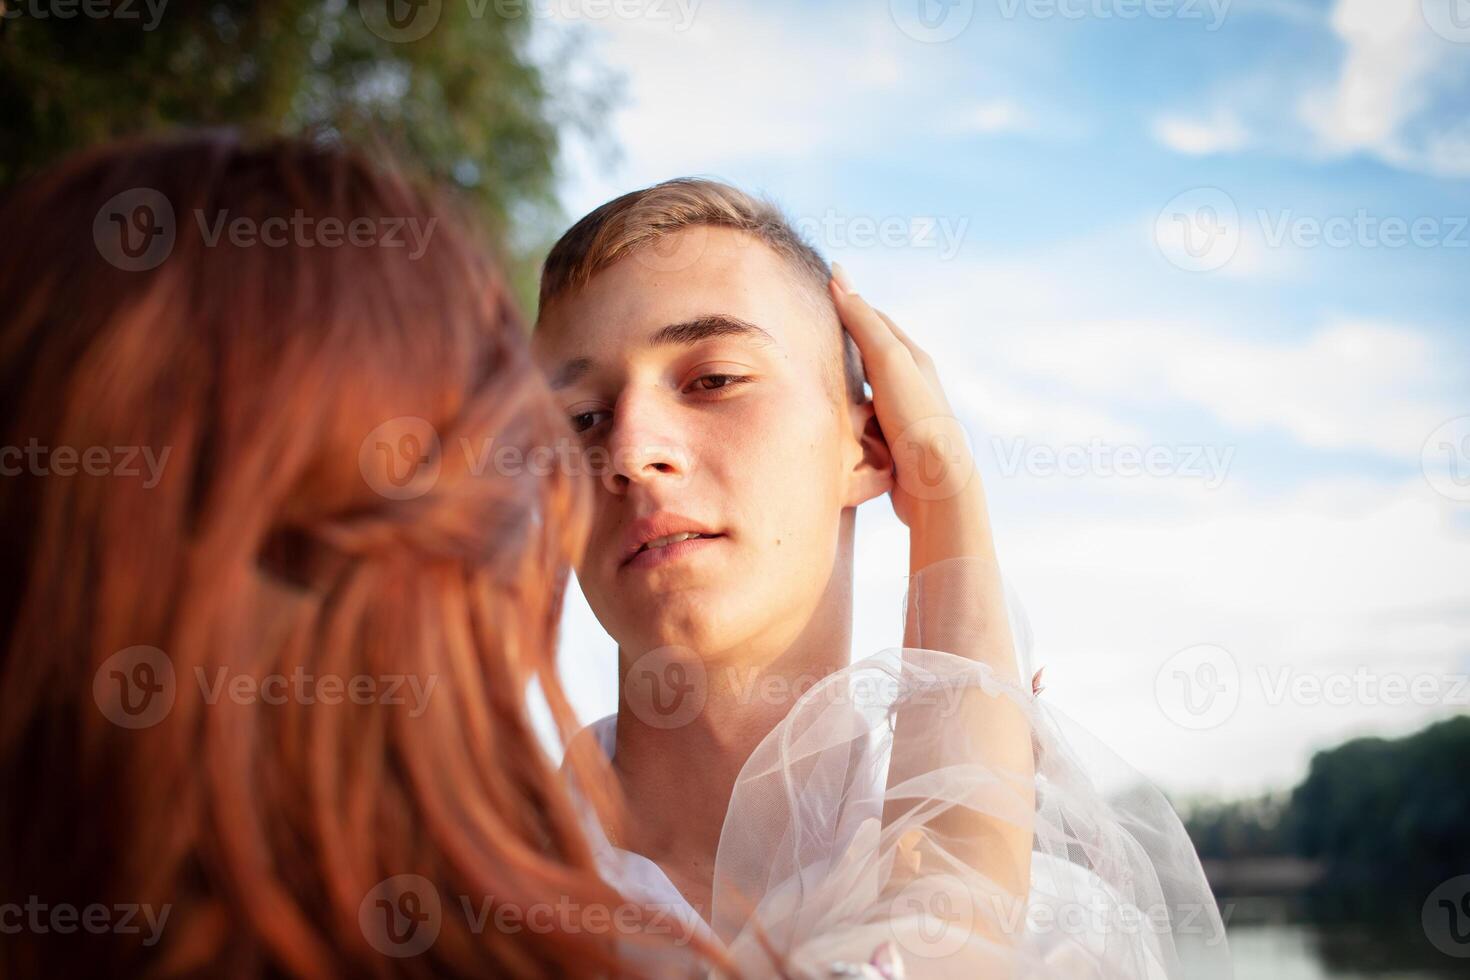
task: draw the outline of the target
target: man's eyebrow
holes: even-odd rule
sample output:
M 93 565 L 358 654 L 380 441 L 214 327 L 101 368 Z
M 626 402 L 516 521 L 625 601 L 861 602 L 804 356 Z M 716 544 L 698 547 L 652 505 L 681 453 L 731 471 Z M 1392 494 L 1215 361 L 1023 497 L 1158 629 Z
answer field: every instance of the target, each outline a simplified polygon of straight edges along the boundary
M 749 338 L 763 344 L 776 344 L 775 338 L 764 329 L 750 322 L 725 314 L 709 314 L 689 321 L 668 325 L 655 332 L 648 340 L 649 346 L 676 345 L 689 346 L 704 340 L 721 336 L 737 336 Z
M 690 346 L 714 337 L 729 336 L 749 338 L 761 345 L 778 345 L 774 337 L 766 330 L 750 322 L 725 314 L 709 314 L 687 321 L 664 326 L 651 335 L 646 342 L 648 346 Z M 559 390 L 575 383 L 592 370 L 594 363 L 589 357 L 576 357 L 563 362 L 552 375 L 550 385 L 553 390 Z
M 564 362 L 558 367 L 551 377 L 550 386 L 552 390 L 559 390 L 570 386 L 578 381 L 591 370 L 593 363 L 590 358 L 578 357 Z

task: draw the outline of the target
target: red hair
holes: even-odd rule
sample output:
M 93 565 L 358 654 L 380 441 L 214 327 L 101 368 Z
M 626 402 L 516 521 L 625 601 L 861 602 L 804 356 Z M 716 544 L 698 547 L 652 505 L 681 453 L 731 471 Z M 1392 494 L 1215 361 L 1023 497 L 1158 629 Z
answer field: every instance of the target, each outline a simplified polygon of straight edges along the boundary
M 559 899 L 586 908 L 621 901 L 598 876 L 574 806 L 528 716 L 526 686 L 538 681 L 565 742 L 574 722 L 553 671 L 561 595 L 586 531 L 588 487 L 562 469 L 476 471 L 481 448 L 552 446 L 570 432 L 528 354 L 522 324 L 494 267 L 452 210 L 407 180 L 344 149 L 287 140 L 251 145 L 223 132 L 106 148 L 69 161 L 14 192 L 0 210 L 11 253 L 0 274 L 0 444 L 53 454 L 0 481 L 5 566 L 0 596 L 0 895 L 76 905 L 126 903 L 172 908 L 158 943 L 120 932 L 25 930 L 0 942 L 0 975 L 564 975 L 616 972 L 615 937 L 592 930 L 472 929 L 455 896 L 522 906 Z M 437 940 L 415 957 L 384 956 L 363 919 L 373 893 L 400 902 L 406 875 L 419 875 L 442 895 Z M 297 214 L 321 230 L 321 240 L 254 245 L 227 231 L 240 218 L 256 229 Z M 373 698 L 263 695 L 300 677 L 375 682 Z M 157 718 L 114 720 L 129 678 L 174 691 Z M 167 216 L 134 205 L 162 200 L 174 211 L 165 258 L 119 247 L 118 233 L 169 231 Z M 325 243 L 328 220 L 369 220 L 379 241 Z M 388 244 L 388 229 L 415 221 L 430 230 L 422 256 Z M 395 679 L 430 689 L 422 704 L 393 703 L 384 689 Z M 65 476 L 57 449 L 96 450 L 92 465 Z M 385 462 L 411 466 L 412 486 L 395 481 Z M 137 464 L 146 449 L 163 461 L 156 474 Z

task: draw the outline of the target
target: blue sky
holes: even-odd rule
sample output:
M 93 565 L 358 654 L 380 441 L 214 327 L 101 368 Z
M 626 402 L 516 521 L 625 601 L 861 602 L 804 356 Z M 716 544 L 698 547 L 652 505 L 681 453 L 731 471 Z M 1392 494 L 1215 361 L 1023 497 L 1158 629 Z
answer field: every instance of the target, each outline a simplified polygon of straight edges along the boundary
M 762 0 L 542 0 L 543 37 L 579 33 L 595 62 L 623 77 L 622 97 L 606 121 L 616 160 L 574 139 L 563 162 L 562 204 L 575 217 L 611 196 L 676 174 L 712 174 L 771 197 L 931 354 L 980 456 L 1005 569 L 1030 615 L 1051 698 L 1170 791 L 1240 793 L 1291 785 L 1314 750 L 1361 733 L 1399 734 L 1470 706 L 1470 479 L 1470 0 L 853 0 L 803 3 Z M 907 540 L 884 499 L 859 511 L 858 636 L 895 637 Z M 613 710 L 613 647 L 576 595 L 567 609 L 563 673 L 587 720 Z M 1118 453 L 1153 453 L 1153 474 L 1120 474 Z M 1046 464 L 1058 452 L 1076 466 Z

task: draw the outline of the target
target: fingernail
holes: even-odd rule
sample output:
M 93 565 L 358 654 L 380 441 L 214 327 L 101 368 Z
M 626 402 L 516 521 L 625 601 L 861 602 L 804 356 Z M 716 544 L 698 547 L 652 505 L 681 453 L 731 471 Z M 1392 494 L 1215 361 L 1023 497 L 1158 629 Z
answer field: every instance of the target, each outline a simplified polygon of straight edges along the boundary
M 831 263 L 832 277 L 842 291 L 848 293 L 853 292 L 851 281 L 846 272 L 840 264 L 835 261 Z

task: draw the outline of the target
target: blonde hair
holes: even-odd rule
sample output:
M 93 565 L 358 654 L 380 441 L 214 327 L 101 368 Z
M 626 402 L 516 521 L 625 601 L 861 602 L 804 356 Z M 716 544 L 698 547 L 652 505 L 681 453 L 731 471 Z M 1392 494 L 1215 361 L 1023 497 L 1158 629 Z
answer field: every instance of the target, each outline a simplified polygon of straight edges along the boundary
M 727 227 L 748 234 L 779 255 L 831 310 L 826 288 L 832 272 L 823 257 L 799 235 L 778 206 L 724 183 L 701 178 L 677 178 L 623 195 L 596 208 L 573 225 L 553 246 L 544 264 L 540 284 L 539 304 L 542 311 L 556 299 L 585 287 L 598 272 L 678 232 L 695 227 Z M 839 344 L 842 350 L 843 374 L 840 384 L 835 371 L 828 372 L 834 391 L 843 385 L 848 399 L 854 403 L 864 399 L 864 372 L 855 343 L 838 324 Z

